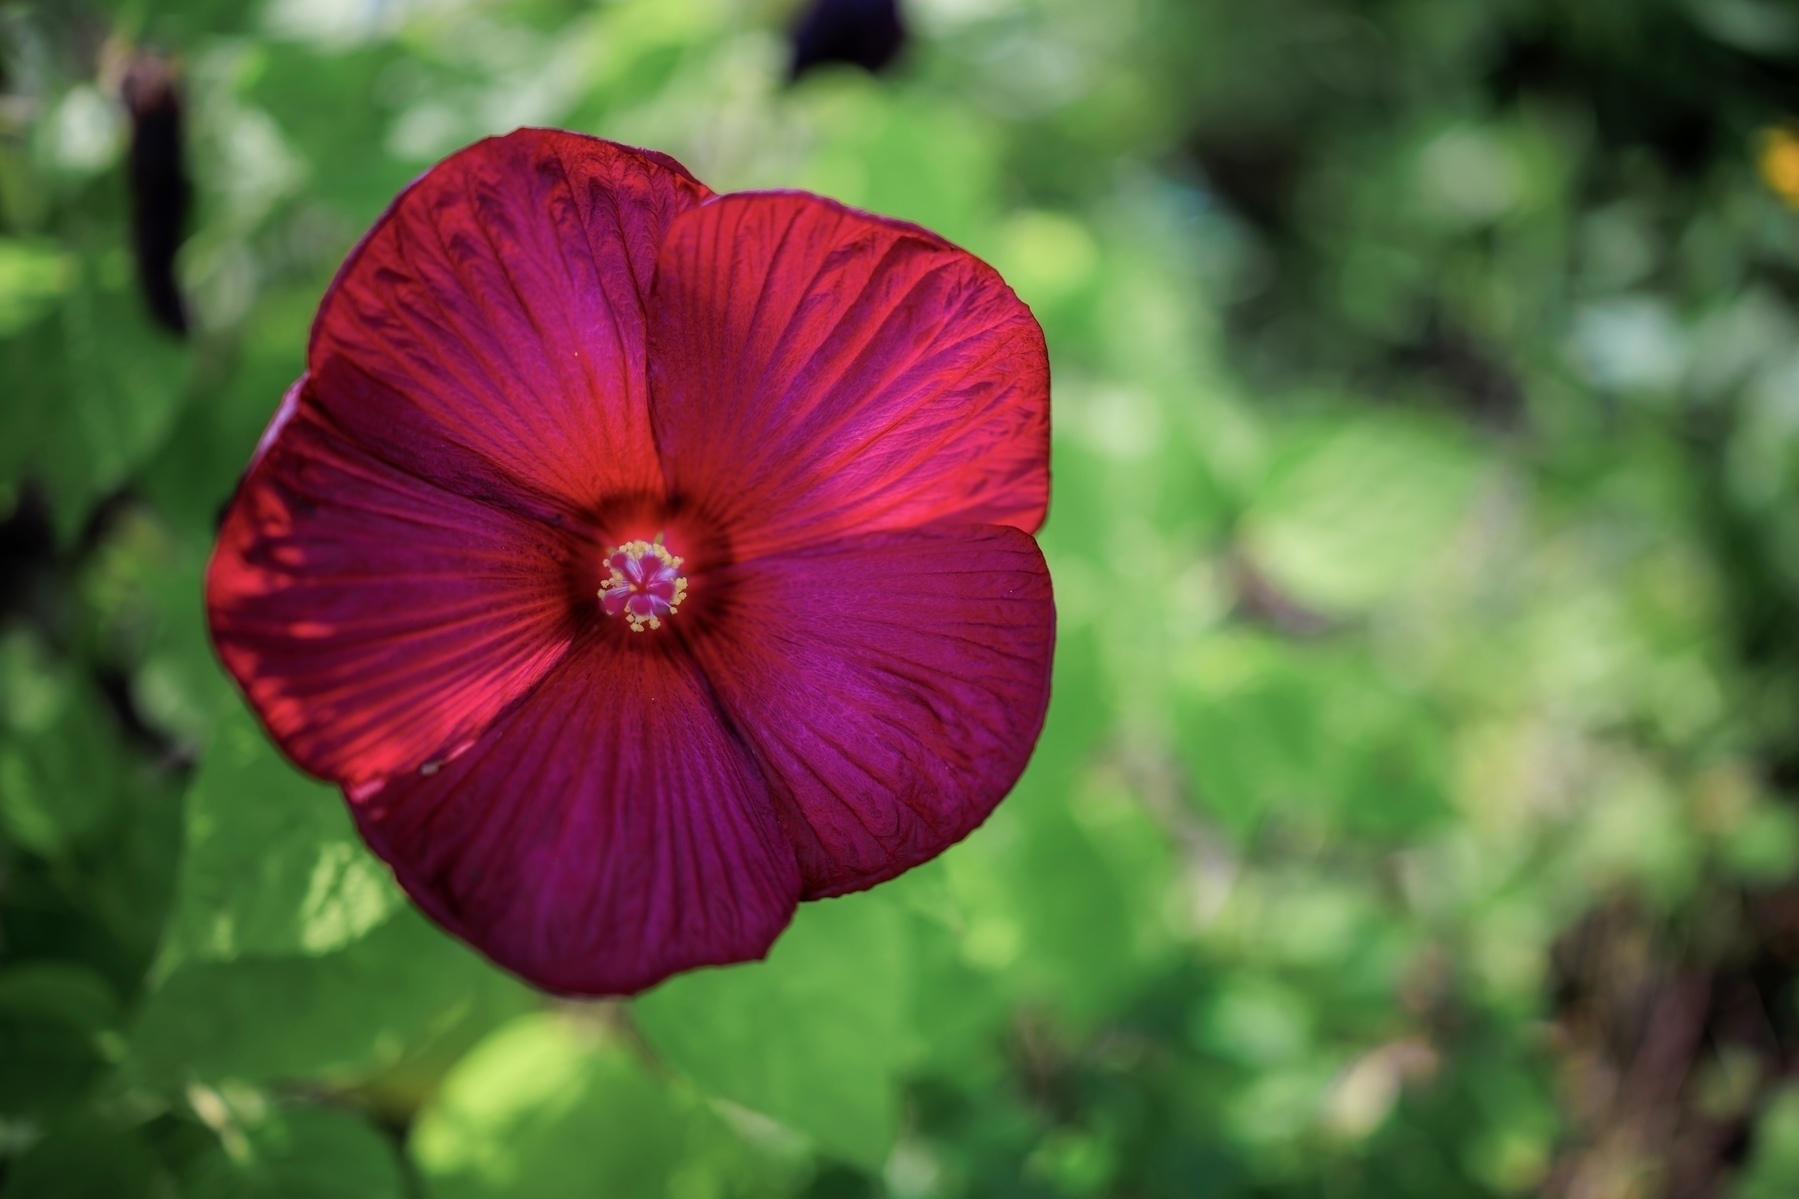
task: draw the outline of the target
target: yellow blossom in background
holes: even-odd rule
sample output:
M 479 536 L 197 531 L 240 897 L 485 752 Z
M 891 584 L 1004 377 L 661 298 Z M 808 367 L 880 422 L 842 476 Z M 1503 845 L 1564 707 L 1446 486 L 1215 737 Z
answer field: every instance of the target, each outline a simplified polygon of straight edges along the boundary
M 1769 128 L 1763 135 L 1759 163 L 1760 172 L 1767 185 L 1791 207 L 1799 208 L 1799 133 L 1790 127 Z

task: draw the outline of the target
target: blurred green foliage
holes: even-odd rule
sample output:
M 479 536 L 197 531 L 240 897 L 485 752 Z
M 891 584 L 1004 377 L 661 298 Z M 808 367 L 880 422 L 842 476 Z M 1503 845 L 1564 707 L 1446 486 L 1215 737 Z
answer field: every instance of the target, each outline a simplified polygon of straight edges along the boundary
M 6 0 L 0 34 L 0 1197 L 811 1196 L 1613 1197 L 1799 1194 L 1799 992 L 1799 138 L 1799 16 L 1773 0 L 1127 0 L 913 0 L 913 51 L 889 79 L 825 72 L 785 86 L 784 5 L 716 0 Z M 445 937 L 405 904 L 328 789 L 296 775 L 259 736 L 209 654 L 199 590 L 214 519 L 302 358 L 310 312 L 340 257 L 409 177 L 474 137 L 528 123 L 562 125 L 671 152 L 719 190 L 796 185 L 933 227 L 995 262 L 1044 323 L 1056 369 L 1053 516 L 1041 537 L 1057 584 L 1061 632 L 1049 728 L 1019 789 L 966 844 L 874 893 L 807 906 L 765 963 L 682 976 L 628 1005 L 548 1002 Z M 183 69 L 198 217 L 180 260 L 196 333 L 174 341 L 144 314 L 130 260 L 117 61 L 135 45 L 171 53 Z

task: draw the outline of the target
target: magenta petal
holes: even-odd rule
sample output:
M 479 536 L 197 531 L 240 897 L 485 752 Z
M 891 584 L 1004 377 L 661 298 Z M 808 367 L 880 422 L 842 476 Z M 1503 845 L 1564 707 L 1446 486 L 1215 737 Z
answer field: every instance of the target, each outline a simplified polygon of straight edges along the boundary
M 557 130 L 521 130 L 477 143 L 436 165 L 399 197 L 346 262 L 319 310 L 308 355 L 320 403 L 345 430 L 404 467 L 470 494 L 522 486 L 582 509 L 619 496 L 659 494 L 662 483 L 649 428 L 644 303 L 667 224 L 711 193 L 667 157 Z
M 360 830 L 416 901 L 445 927 L 530 981 L 553 991 L 587 994 L 632 994 L 681 969 L 760 958 L 790 919 L 801 889 L 798 871 L 755 764 L 727 732 L 694 665 L 662 643 L 618 645 L 617 639 L 597 638 L 580 645 L 515 711 L 497 721 L 471 748 L 435 772 L 397 777 L 371 792 L 349 792 Z
M 1030 312 L 990 267 L 927 231 L 802 194 L 744 194 L 719 198 L 674 220 L 661 250 L 649 319 L 653 416 L 671 494 L 696 498 L 731 534 L 738 560 L 848 534 L 942 521 L 1003 524 L 1033 532 L 1043 519 L 1048 489 L 1048 365 L 1042 334 Z
M 220 656 L 275 739 L 299 765 L 318 775 L 353 784 L 432 761 L 473 736 L 561 659 L 573 634 L 565 542 L 545 524 L 462 497 L 397 470 L 345 438 L 321 416 L 304 380 L 297 384 L 222 526 L 206 580 L 209 617 Z
M 1049 695 L 1055 617 L 1048 571 L 1031 537 L 1010 527 L 939 526 L 854 537 L 806 551 L 767 557 L 735 569 L 730 596 L 732 635 L 696 638 L 694 650 L 725 707 L 758 754 L 800 861 L 808 899 L 872 886 L 934 856 L 978 826 L 1017 781 L 1041 729 Z

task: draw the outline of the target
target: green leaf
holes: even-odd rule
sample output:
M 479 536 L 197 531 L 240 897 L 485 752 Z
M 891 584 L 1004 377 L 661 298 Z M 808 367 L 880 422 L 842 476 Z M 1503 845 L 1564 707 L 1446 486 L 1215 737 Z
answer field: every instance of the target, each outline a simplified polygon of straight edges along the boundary
M 1799 818 L 1787 807 L 1764 802 L 1756 806 L 1724 840 L 1721 846 L 1724 859 L 1737 873 L 1748 880 L 1774 882 L 1790 878 L 1799 862 Z
M 157 1161 L 138 1132 L 115 1128 L 90 1118 L 56 1130 L 10 1164 L 0 1199 L 146 1199 L 171 1193 L 173 1182 L 162 1175 Z
M 253 1083 L 287 1080 L 327 1081 L 346 1085 L 372 1079 L 445 1041 L 468 1036 L 518 1012 L 531 1001 L 528 990 L 407 909 L 343 951 L 315 957 L 245 959 L 183 965 L 148 996 L 132 1030 L 126 1068 L 131 1077 L 153 1089 L 174 1090 L 193 1080 L 235 1079 Z
M 266 109 L 291 147 L 311 168 L 307 176 L 309 201 L 329 206 L 341 216 L 346 231 L 360 230 L 374 220 L 417 171 L 419 164 L 405 163 L 388 152 L 388 130 L 392 123 L 392 73 L 399 55 L 394 47 L 377 44 L 322 54 L 317 48 L 290 41 L 265 43 L 256 50 L 255 66 L 245 99 Z
M 1059 638 L 1051 707 L 1042 738 L 1022 779 L 982 827 L 943 855 L 940 865 L 955 903 L 959 960 L 1012 1002 L 1026 1004 L 1080 1026 L 1100 1019 L 1158 961 L 1167 938 L 1164 895 L 1171 864 L 1165 835 L 1152 823 L 1140 800 L 1114 778 L 1093 771 L 1091 757 L 1111 714 L 1100 700 L 1097 641 L 1089 632 Z
M 165 949 L 164 970 L 184 960 L 227 961 L 243 957 L 330 953 L 368 935 L 404 905 L 404 898 L 387 868 L 362 846 L 337 789 L 307 778 L 282 759 L 250 717 L 240 709 L 221 722 L 188 794 L 186 841 L 178 904 Z
M 570 1199 L 597 1194 L 626 1196 L 699 1195 L 718 1196 L 767 1192 L 794 1164 L 766 1147 L 757 1153 L 696 1095 L 651 1074 L 612 1030 L 571 1013 L 540 1013 L 519 1018 L 491 1035 L 462 1060 L 418 1120 L 408 1146 L 435 1199 Z
M 305 350 L 309 327 L 326 281 L 309 278 L 263 292 L 243 322 L 230 372 L 200 390 L 182 412 L 173 432 L 144 471 L 144 492 L 165 519 L 210 544 L 219 512 L 228 500 L 289 387 L 306 369 Z
M 12 335 L 46 314 L 69 289 L 75 279 L 76 265 L 72 257 L 54 243 L 26 241 L 13 238 L 0 238 L 0 338 Z
M 910 932 L 907 914 L 876 896 L 860 895 L 805 904 L 764 962 L 698 971 L 672 979 L 636 1001 L 634 1010 L 648 1040 L 661 1056 L 709 1092 L 765 1114 L 813 1138 L 822 1148 L 859 1164 L 877 1168 L 891 1149 L 897 1123 L 896 1076 L 916 1057 L 909 983 Z
M 118 811 L 127 773 L 102 698 L 52 655 L 39 638 L 17 630 L 0 640 L 0 829 L 13 843 L 44 856 L 61 857 L 102 835 Z
M 0 377 L 8 380 L 8 403 L 0 408 L 0 481 L 36 480 L 48 490 L 60 534 L 70 540 L 85 519 L 93 501 L 121 485 L 160 446 L 176 419 L 187 388 L 191 357 L 181 342 L 149 323 L 120 247 L 107 246 L 84 259 L 54 318 L 41 320 L 12 337 L 0 337 Z
M 997 1083 L 1006 1070 L 1004 1037 L 1014 997 L 996 979 L 970 962 L 964 948 L 968 921 L 942 856 L 881 886 L 878 897 L 907 911 L 910 947 L 907 969 L 913 1039 L 918 1051 L 917 1060 L 908 1063 L 908 1076 L 927 1075 L 977 1085 Z
M 810 81 L 802 98 L 810 105 L 822 138 L 798 184 L 847 203 L 923 225 L 964 245 L 984 230 L 993 208 L 994 154 L 990 130 L 965 109 L 948 108 L 882 87 L 879 83 L 851 73 Z
M 104 1067 L 108 1038 L 118 1038 L 119 1002 L 107 982 L 93 970 L 70 962 L 31 962 L 0 972 L 0 1063 L 0 1116 L 52 1115 L 80 1100 Z
M 203 1155 L 193 1168 L 183 1192 L 185 1199 L 403 1199 L 407 1192 L 393 1143 L 362 1120 L 348 1113 L 327 1108 L 298 1108 L 275 1111 L 244 1135 L 234 1154 L 221 1145 Z
M 1733 1199 L 1782 1199 L 1799 1191 L 1799 1087 L 1789 1085 L 1777 1090 L 1756 1121 L 1750 1158 L 1733 1191 Z
M 1251 836 L 1264 818 L 1276 812 L 1334 832 L 1348 831 L 1384 839 L 1411 837 L 1437 825 L 1450 814 L 1439 718 L 1421 697 L 1406 693 L 1364 656 L 1329 645 L 1298 645 L 1256 632 L 1228 629 L 1199 642 L 1181 666 L 1171 671 L 1176 687 L 1172 708 L 1179 732 L 1177 751 L 1190 769 L 1197 806 L 1241 840 Z
M 1117 1003 L 1155 962 L 1165 937 L 1161 896 L 1167 873 L 1167 851 L 1132 798 L 1112 796 L 1100 801 L 1143 834 L 1120 839 L 1137 845 L 1121 859 L 1113 859 L 1086 820 L 1078 819 L 1070 805 L 1072 781 L 1034 767 L 983 828 L 945 855 L 944 864 L 965 921 L 959 954 L 965 963 L 987 976 L 1010 997 L 1079 1025 L 1093 1024 Z
M 1303 431 L 1243 518 L 1243 541 L 1249 553 L 1275 584 L 1302 604 L 1333 612 L 1354 612 L 1368 607 L 1398 588 L 1446 539 L 1465 510 L 1478 474 L 1479 461 L 1464 443 L 1432 425 L 1385 415 L 1358 417 Z

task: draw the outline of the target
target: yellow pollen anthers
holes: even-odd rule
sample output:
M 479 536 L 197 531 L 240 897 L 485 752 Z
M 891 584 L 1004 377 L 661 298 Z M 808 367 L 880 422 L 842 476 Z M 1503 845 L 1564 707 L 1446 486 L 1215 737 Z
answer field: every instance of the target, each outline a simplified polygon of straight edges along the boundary
M 603 611 L 609 616 L 624 616 L 633 632 L 660 628 L 663 617 L 673 615 L 685 597 L 689 582 L 679 571 L 684 559 L 668 551 L 659 534 L 654 541 L 634 540 L 608 551 L 606 557 L 610 573 L 598 592 Z

